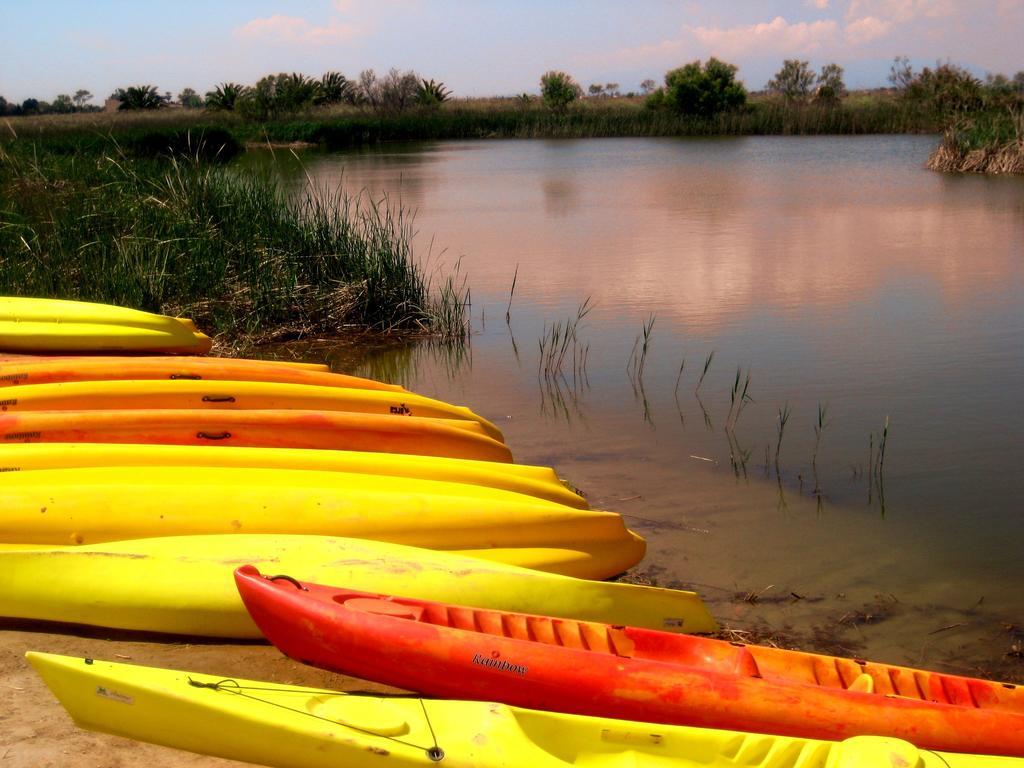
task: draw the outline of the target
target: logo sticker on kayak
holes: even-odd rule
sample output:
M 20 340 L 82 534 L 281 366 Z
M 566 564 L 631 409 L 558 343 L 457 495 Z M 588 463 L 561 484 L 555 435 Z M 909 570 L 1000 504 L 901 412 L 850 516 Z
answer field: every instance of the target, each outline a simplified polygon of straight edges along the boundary
M 403 402 L 397 406 L 390 406 L 390 413 L 396 415 L 411 415 L 411 411 Z
M 473 663 L 502 672 L 510 672 L 524 677 L 528 671 L 528 666 L 515 664 L 499 658 L 497 652 L 492 652 L 491 657 L 486 657 L 479 654 L 475 654 L 472 660 Z
M 6 399 L 4 400 L 0 400 L 0 407 L 3 411 L 7 410 L 9 406 L 16 406 L 19 400 L 15 399 Z
M 101 696 L 121 703 L 130 705 L 134 703 L 133 697 L 123 694 L 111 689 L 101 686 L 97 686 L 96 693 L 97 696 Z

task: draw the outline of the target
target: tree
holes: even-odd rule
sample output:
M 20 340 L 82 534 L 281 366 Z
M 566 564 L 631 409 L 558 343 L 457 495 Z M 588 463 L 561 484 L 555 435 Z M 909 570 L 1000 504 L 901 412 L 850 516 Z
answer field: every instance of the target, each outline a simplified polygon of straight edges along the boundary
M 600 84 L 590 84 L 588 87 L 588 92 L 591 97 L 598 97 L 604 94 L 604 86 Z
M 782 96 L 788 101 L 805 101 L 815 81 L 815 76 L 807 61 L 793 60 L 785 60 L 782 68 L 767 84 L 766 89 Z
M 203 99 L 194 89 L 186 87 L 178 94 L 178 101 L 183 107 L 191 109 L 200 108 L 204 105 Z
M 437 108 L 444 102 L 449 100 L 451 93 L 445 86 L 443 82 L 436 82 L 432 79 L 428 81 L 423 78 L 417 94 L 417 102 L 421 107 L 430 108 Z
M 0 115 L 4 115 L 8 113 L 10 106 L 6 99 L 2 96 L 0 96 Z
M 605 84 L 604 88 L 605 94 L 610 97 L 616 97 L 620 95 L 619 84 L 614 82 L 610 82 Z
M 839 103 L 846 90 L 843 78 L 844 71 L 842 67 L 835 63 L 831 63 L 823 66 L 817 80 L 814 98 L 815 102 L 826 105 L 835 105 Z
M 74 111 L 74 107 L 71 96 L 67 94 L 59 94 L 51 105 L 51 111 L 58 113 L 69 113 Z
M 355 89 L 353 83 L 340 73 L 335 71 L 329 71 L 322 75 L 319 85 L 319 91 L 315 100 L 315 104 L 325 106 L 354 101 Z
M 119 110 L 142 110 L 157 109 L 165 106 L 166 98 L 160 95 L 155 86 L 144 85 L 117 89 L 112 97 L 120 100 Z
M 647 95 L 651 93 L 656 89 L 657 85 L 655 80 L 649 78 L 644 80 L 640 84 L 640 90 L 642 94 Z
M 21 110 L 22 114 L 36 114 L 40 113 L 40 102 L 34 98 L 26 98 L 21 105 Z
M 721 112 L 743 106 L 746 101 L 746 88 L 734 78 L 738 67 L 711 57 L 704 65 L 698 60 L 668 72 L 665 76 L 665 87 L 651 94 L 648 98 L 647 105 L 652 108 L 667 108 L 680 114 L 704 117 L 711 117 Z
M 1015 88 L 1018 93 L 1024 93 L 1024 71 L 1018 71 L 1014 76 L 1012 81 Z
M 206 107 L 209 109 L 229 111 L 234 110 L 238 100 L 246 94 L 248 88 L 238 84 L 229 82 L 225 82 L 215 87 L 215 89 L 206 93 Z
M 400 113 L 417 102 L 421 79 L 413 70 L 402 72 L 393 67 L 384 77 L 378 77 L 373 69 L 365 70 L 360 73 L 358 90 L 361 100 L 377 112 L 384 113 Z
M 914 79 L 914 74 L 908 57 L 904 56 L 896 56 L 891 66 L 890 73 L 888 77 L 889 82 L 897 89 L 905 92 Z
M 582 89 L 571 76 L 564 72 L 551 70 L 543 74 L 540 80 L 542 98 L 546 106 L 556 112 L 564 111 L 570 104 L 582 96 Z
M 85 89 L 78 89 L 72 97 L 76 110 L 82 110 L 89 101 L 93 98 L 93 94 L 89 91 Z

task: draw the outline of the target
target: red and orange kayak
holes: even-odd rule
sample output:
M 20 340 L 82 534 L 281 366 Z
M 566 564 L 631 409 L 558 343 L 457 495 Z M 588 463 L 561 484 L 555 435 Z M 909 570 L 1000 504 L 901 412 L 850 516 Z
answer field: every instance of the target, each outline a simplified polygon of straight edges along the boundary
M 127 443 L 323 449 L 396 453 L 503 462 L 512 462 L 511 453 L 506 445 L 485 434 L 477 421 L 415 417 L 398 418 L 384 415 L 335 411 L 277 410 L 235 410 L 154 409 L 150 410 L 29 411 L 17 413 L 0 413 L 0 441 L 7 444 L 49 442 Z
M 254 381 L 368 389 L 404 392 L 403 387 L 370 379 L 327 371 L 325 366 L 298 367 L 292 363 L 284 364 L 264 360 L 203 357 L 114 356 L 72 357 L 0 359 L 0 387 L 85 381 L 118 380 L 178 380 Z
M 433 696 L 482 700 L 570 713 L 662 723 L 733 729 L 807 738 L 838 739 L 871 734 L 905 739 L 924 749 L 1024 756 L 1024 687 L 875 663 L 742 644 L 652 630 L 465 607 L 264 578 L 250 565 L 235 571 L 236 585 L 251 616 L 265 636 L 287 656 L 310 664 Z

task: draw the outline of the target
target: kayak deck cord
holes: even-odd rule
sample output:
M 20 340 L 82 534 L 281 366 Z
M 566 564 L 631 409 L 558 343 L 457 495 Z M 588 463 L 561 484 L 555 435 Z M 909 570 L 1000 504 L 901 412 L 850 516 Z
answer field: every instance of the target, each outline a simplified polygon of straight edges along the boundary
M 433 741 L 433 746 L 427 747 L 346 723 L 341 722 L 312 713 L 307 710 L 299 709 L 265 699 L 246 693 L 246 691 L 261 691 L 282 693 L 313 694 L 337 696 L 349 696 L 346 692 L 299 688 L 243 686 L 233 679 L 227 678 L 214 682 L 206 682 L 195 680 L 190 675 L 187 679 L 190 686 L 221 692 L 226 692 L 288 711 L 368 735 L 388 740 L 415 749 L 422 750 L 432 762 L 438 762 L 444 759 L 445 754 L 438 744 L 432 724 L 423 699 L 419 699 L 422 711 Z

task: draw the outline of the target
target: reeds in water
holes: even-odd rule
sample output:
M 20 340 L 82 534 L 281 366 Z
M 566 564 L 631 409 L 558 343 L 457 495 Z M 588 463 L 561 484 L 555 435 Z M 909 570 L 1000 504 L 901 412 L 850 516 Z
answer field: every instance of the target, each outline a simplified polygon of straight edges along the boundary
M 276 181 L 193 159 L 140 160 L 115 150 L 62 156 L 25 144 L 0 148 L 0 183 L 16 191 L 0 209 L 0 293 L 89 300 L 167 313 L 188 314 L 206 327 L 239 334 L 264 334 L 276 339 L 345 333 L 357 328 L 465 336 L 468 291 L 452 277 L 443 279 L 436 293 L 413 253 L 411 216 L 400 206 L 347 195 L 340 190 L 307 189 L 298 196 L 286 194 Z

